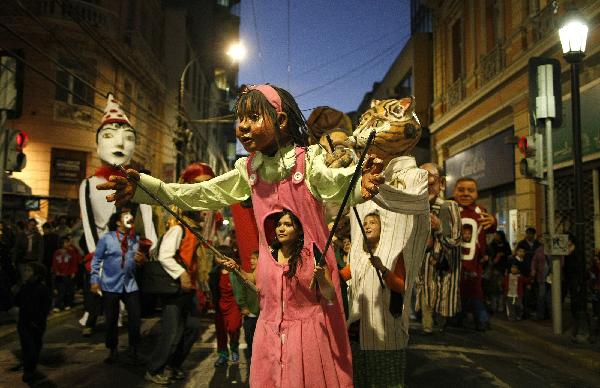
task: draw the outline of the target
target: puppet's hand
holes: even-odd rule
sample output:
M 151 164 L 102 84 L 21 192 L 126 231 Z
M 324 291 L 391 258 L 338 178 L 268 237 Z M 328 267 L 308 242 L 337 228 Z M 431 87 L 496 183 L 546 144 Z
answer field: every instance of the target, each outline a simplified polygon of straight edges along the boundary
M 494 216 L 488 213 L 482 212 L 480 215 L 480 223 L 482 226 L 484 230 L 488 230 L 491 227 L 496 224 L 496 220 L 495 220 Z
M 233 259 L 226 257 L 222 258 L 215 258 L 215 261 L 226 269 L 233 272 L 233 271 L 240 270 L 240 267 Z
M 115 192 L 106 196 L 107 202 L 115 202 L 116 207 L 121 207 L 133 198 L 140 176 L 139 172 L 133 169 L 128 169 L 127 174 L 130 179 L 120 176 L 113 175 L 109 177 L 109 181 L 95 186 L 99 190 L 115 190 Z
M 367 156 L 363 166 L 362 172 L 361 193 L 363 199 L 369 200 L 379 192 L 378 186 L 383 183 L 385 179 L 381 173 L 383 170 L 383 161 L 375 156 L 371 154 Z
M 325 163 L 327 167 L 332 168 L 339 168 L 346 167 L 350 166 L 355 163 L 355 155 L 352 150 L 341 145 L 337 145 L 332 153 L 327 153 L 325 157 Z

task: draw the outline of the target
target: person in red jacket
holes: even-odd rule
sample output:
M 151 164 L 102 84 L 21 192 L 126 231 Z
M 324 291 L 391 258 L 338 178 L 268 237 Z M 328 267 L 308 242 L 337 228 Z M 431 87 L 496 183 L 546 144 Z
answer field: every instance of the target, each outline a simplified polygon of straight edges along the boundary
M 510 321 L 521 320 L 523 313 L 523 296 L 525 287 L 528 282 L 527 278 L 521 274 L 517 264 L 513 263 L 510 268 L 510 272 L 505 276 L 504 283 L 504 291 L 506 303 L 506 309 L 508 318 Z
M 52 271 L 57 294 L 54 304 L 54 313 L 64 309 L 69 311 L 73 305 L 74 289 L 74 279 L 77 273 L 78 267 L 81 257 L 77 250 L 71 245 L 71 236 L 68 235 L 61 238 L 59 244 L 60 248 L 55 251 L 52 260 Z

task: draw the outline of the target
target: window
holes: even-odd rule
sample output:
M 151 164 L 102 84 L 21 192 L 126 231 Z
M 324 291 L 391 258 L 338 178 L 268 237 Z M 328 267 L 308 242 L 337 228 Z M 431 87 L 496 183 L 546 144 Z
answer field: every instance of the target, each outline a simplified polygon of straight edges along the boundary
M 68 63 L 68 61 L 59 61 L 65 68 L 70 70 L 71 75 L 61 67 L 57 69 L 56 78 L 57 84 L 55 95 L 55 99 L 69 104 L 82 105 L 93 105 L 94 101 L 94 92 L 91 87 L 87 86 L 86 82 L 92 85 L 95 83 L 92 77 L 85 75 L 78 66 Z M 72 75 L 74 73 L 76 77 Z
M 394 89 L 395 96 L 398 98 L 402 98 L 410 96 L 413 94 L 412 89 L 413 91 L 412 82 L 412 73 L 408 73 L 403 79 Z
M 226 71 L 223 69 L 217 68 L 214 73 L 215 83 L 217 87 L 218 88 L 222 90 L 228 90 L 227 77 Z
M 497 21 L 497 13 L 496 9 L 495 2 L 490 0 L 487 0 L 486 5 L 486 47 L 487 53 L 494 48 L 497 37 L 497 29 L 496 25 Z
M 452 80 L 457 81 L 461 77 L 462 73 L 462 28 L 461 23 L 458 19 L 452 26 L 451 30 L 452 42 Z

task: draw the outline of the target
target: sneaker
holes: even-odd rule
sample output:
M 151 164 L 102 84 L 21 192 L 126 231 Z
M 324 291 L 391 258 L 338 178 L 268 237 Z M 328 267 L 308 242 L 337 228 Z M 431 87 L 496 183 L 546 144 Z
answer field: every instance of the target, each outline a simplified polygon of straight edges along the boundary
M 215 367 L 219 367 L 227 365 L 228 361 L 227 357 L 223 355 L 219 355 L 218 359 L 215 361 L 214 365 Z
M 60 312 L 60 309 L 56 307 L 51 310 L 53 311 L 51 312 L 56 313 Z
M 153 374 L 148 371 L 146 371 L 144 378 L 146 381 L 161 385 L 168 385 L 170 382 L 170 378 L 163 373 L 159 373 Z
M 185 373 L 181 368 L 171 367 L 167 367 L 169 366 L 165 367 L 165 374 L 168 375 L 170 379 L 178 380 L 182 380 L 185 379 Z
M 66 311 L 70 311 L 71 309 L 71 307 L 70 306 L 66 306 L 64 310 Z
M 79 321 L 80 326 L 85 326 L 87 322 L 88 316 L 89 318 L 89 313 L 86 311 Z
M 231 360 L 234 364 L 235 363 L 239 362 L 240 357 L 238 352 L 232 352 Z
M 82 336 L 85 337 L 90 337 L 92 334 L 92 328 L 90 327 L 84 327 L 82 331 Z

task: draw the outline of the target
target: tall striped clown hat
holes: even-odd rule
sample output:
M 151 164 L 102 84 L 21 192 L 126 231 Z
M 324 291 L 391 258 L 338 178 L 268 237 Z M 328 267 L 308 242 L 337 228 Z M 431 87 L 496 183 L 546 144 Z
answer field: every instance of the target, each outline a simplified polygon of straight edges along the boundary
M 118 102 L 112 93 L 108 93 L 106 106 L 104 110 L 104 115 L 100 127 L 101 127 L 107 124 L 116 123 L 128 124 L 131 128 L 133 126 L 124 112 L 121 108 Z

